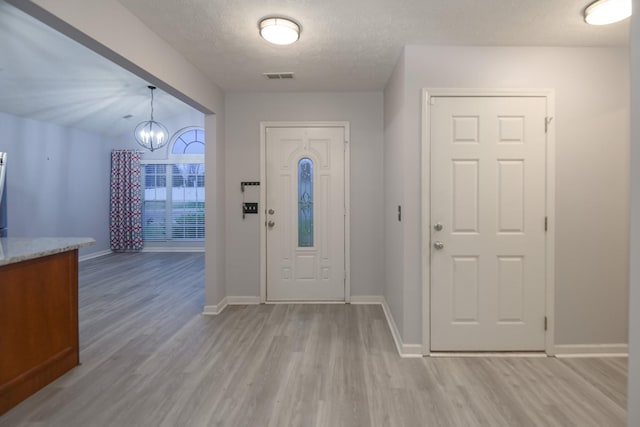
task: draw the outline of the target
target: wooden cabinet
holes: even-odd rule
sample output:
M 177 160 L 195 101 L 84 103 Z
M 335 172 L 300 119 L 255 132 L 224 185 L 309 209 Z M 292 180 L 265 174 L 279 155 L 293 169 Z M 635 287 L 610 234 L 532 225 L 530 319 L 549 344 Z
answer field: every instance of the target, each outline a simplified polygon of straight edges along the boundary
M 21 401 L 79 364 L 78 311 L 78 253 L 77 249 L 25 261 L 0 266 L 0 415 Z

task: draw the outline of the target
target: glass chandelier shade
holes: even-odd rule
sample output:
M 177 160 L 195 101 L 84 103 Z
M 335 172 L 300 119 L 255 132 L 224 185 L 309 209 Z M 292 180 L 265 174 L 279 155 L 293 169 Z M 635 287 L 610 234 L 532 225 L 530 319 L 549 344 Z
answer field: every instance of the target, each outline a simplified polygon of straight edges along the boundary
M 153 86 L 148 86 L 151 92 L 151 111 L 150 120 L 139 123 L 134 130 L 134 136 L 137 143 L 152 152 L 155 150 L 165 146 L 169 141 L 169 136 L 167 128 L 160 123 L 154 120 L 154 108 L 153 104 L 154 96 L 154 90 L 157 88 Z

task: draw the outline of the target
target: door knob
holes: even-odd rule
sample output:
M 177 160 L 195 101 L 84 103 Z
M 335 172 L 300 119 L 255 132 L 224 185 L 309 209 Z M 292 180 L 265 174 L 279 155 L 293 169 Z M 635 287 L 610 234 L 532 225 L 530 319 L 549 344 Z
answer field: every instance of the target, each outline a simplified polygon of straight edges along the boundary
M 437 231 L 439 231 L 443 230 L 443 225 L 441 223 L 437 223 L 434 225 L 434 229 Z
M 433 245 L 435 249 L 440 250 L 444 248 L 444 243 L 440 241 L 435 241 Z
M 268 221 L 267 225 L 268 225 L 269 228 L 273 228 L 275 226 L 275 222 L 273 221 Z

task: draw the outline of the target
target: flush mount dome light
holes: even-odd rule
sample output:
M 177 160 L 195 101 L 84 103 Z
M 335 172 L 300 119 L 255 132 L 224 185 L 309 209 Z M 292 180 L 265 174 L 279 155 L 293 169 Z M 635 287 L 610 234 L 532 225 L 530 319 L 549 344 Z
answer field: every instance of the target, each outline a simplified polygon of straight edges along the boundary
M 595 25 L 605 25 L 617 22 L 627 18 L 632 15 L 632 0 L 598 0 L 587 7 L 585 11 L 585 20 L 588 24 Z
M 299 25 L 288 19 L 280 17 L 271 17 L 263 19 L 259 23 L 260 35 L 266 40 L 271 43 L 279 45 L 286 45 L 291 44 L 298 40 L 300 31 Z

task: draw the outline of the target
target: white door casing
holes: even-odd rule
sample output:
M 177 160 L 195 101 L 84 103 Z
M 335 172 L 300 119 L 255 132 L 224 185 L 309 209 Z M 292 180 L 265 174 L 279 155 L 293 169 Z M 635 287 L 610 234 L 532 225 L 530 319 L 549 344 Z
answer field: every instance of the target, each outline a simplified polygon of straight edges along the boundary
M 545 349 L 545 300 L 546 132 L 546 97 L 477 97 L 432 97 L 429 106 L 431 152 L 430 165 L 430 279 L 430 351 L 536 351 Z M 442 230 L 438 231 L 435 224 L 442 224 Z M 441 242 L 441 250 L 434 247 Z
M 345 301 L 346 269 L 345 236 L 346 215 L 345 186 L 346 128 L 342 126 L 264 126 L 264 215 L 265 283 L 264 296 L 266 301 Z M 300 173 L 309 176 L 309 180 L 300 180 Z M 305 199 L 304 207 L 300 200 Z

